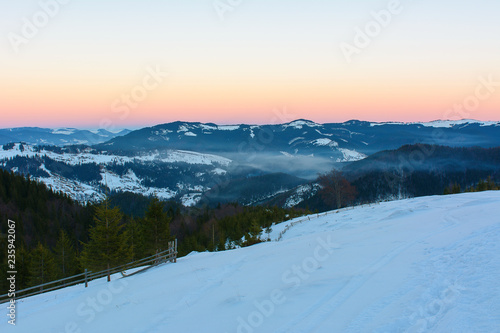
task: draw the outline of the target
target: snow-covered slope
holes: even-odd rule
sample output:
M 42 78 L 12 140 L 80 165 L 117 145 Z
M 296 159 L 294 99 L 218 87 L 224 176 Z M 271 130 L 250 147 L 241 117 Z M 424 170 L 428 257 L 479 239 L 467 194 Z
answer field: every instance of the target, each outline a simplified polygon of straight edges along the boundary
M 77 286 L 19 301 L 17 327 L 8 327 L 7 320 L 0 321 L 0 331 L 8 332 L 245 332 L 499 332 L 500 314 L 500 191 L 419 198 L 342 210 L 276 225 L 271 235 L 273 240 L 290 224 L 281 241 L 268 242 L 247 248 L 217 253 L 197 253 L 179 259 L 177 264 L 168 264 L 129 278 L 115 278 L 113 282 L 93 281 L 87 289 Z
M 51 189 L 64 192 L 74 199 L 82 203 L 98 201 L 104 197 L 103 186 L 107 186 L 111 191 L 122 192 L 132 192 L 147 196 L 154 195 L 162 199 L 166 200 L 178 197 L 181 202 L 186 205 L 193 205 L 198 202 L 203 192 L 209 189 L 213 179 L 225 174 L 232 160 L 219 156 L 188 151 L 173 150 L 141 152 L 128 156 L 99 151 L 90 148 L 80 149 L 73 149 L 53 147 L 42 147 L 19 143 L 0 146 L 0 167 L 17 172 L 22 170 L 24 174 L 31 174 L 32 179 L 43 182 Z M 75 170 L 84 166 L 88 167 L 87 173 L 82 170 L 85 180 L 78 179 Z M 154 176 L 158 178 L 170 178 L 170 185 L 159 181 L 160 186 L 155 186 Z M 190 175 L 185 182 L 181 176 L 185 174 Z M 60 169 L 74 171 L 62 174 Z M 87 176 L 93 170 L 93 177 Z
M 481 126 L 500 126 L 500 122 L 496 121 L 481 121 L 470 119 L 463 119 L 459 120 L 438 120 L 427 122 L 410 122 L 406 123 L 402 122 L 384 122 L 376 123 L 374 122 L 370 123 L 370 126 L 396 125 L 421 125 L 425 127 L 444 128 L 450 128 L 456 126 L 464 125 L 469 124 L 477 124 Z

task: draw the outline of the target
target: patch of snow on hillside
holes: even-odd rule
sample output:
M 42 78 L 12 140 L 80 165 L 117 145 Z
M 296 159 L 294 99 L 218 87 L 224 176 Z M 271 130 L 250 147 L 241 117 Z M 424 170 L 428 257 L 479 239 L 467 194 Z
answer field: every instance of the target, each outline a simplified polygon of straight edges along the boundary
M 240 125 L 218 125 L 218 129 L 220 130 L 227 131 L 231 131 L 238 130 L 240 127 Z
M 204 130 L 207 131 L 212 131 L 217 130 L 217 127 L 215 126 L 208 125 L 204 124 L 200 124 L 199 127 Z
M 306 138 L 302 137 L 297 137 L 293 139 L 288 142 L 288 145 L 292 145 L 293 144 L 299 140 L 303 140 Z
M 460 120 L 438 120 L 427 122 L 411 122 L 407 123 L 401 122 L 388 122 L 374 123 L 370 123 L 370 126 L 397 125 L 421 125 L 426 127 L 443 128 L 450 128 L 454 126 L 460 125 L 473 124 L 478 124 L 483 127 L 486 126 L 499 126 L 500 122 L 494 121 L 481 121 L 470 119 L 464 119 Z
M 291 208 L 297 205 L 303 201 L 310 198 L 312 196 L 317 193 L 317 192 L 320 188 L 319 184 L 305 184 L 297 187 L 294 191 L 287 199 L 284 205 L 284 208 Z
M 343 155 L 343 159 L 337 159 L 337 162 L 345 162 L 358 161 L 363 159 L 367 157 L 365 154 L 357 152 L 358 151 L 342 148 L 338 148 L 338 149 Z
M 329 134 L 325 133 L 322 132 L 317 129 L 315 131 L 319 134 L 325 136 L 333 136 L 333 134 Z
M 429 122 L 417 123 L 412 123 L 414 124 L 418 124 L 422 125 L 426 127 L 445 128 L 450 128 L 454 126 L 460 125 L 473 124 L 478 124 L 481 126 L 487 126 L 496 125 L 500 123 L 498 122 L 479 121 L 470 119 L 464 119 L 462 120 L 438 120 Z
M 76 130 L 75 129 L 61 128 L 60 129 L 56 129 L 52 130 L 51 134 L 66 135 L 70 135 L 74 134 Z
M 171 199 L 177 195 L 177 192 L 171 190 L 167 188 L 162 188 L 146 187 L 141 184 L 141 180 L 137 177 L 133 171 L 129 169 L 126 174 L 121 176 L 107 170 L 101 171 L 101 185 L 107 185 L 112 191 L 123 192 L 131 192 L 146 195 L 144 196 L 149 196 L 153 195 L 163 200 Z
M 171 130 L 166 129 L 162 129 L 160 130 L 152 131 L 151 133 L 158 136 L 164 136 L 169 134 L 174 132 Z
M 378 126 L 391 125 L 404 125 L 407 123 L 399 122 L 381 122 L 377 123 L 375 122 L 371 122 L 370 125 L 370 127 Z
M 190 164 L 198 164 L 211 165 L 215 163 L 222 165 L 227 166 L 232 162 L 231 160 L 220 156 L 208 154 L 204 154 L 195 152 L 185 151 L 177 150 L 179 151 L 173 151 L 169 153 L 167 158 L 162 158 L 162 161 L 167 162 L 184 162 Z
M 49 174 L 49 177 L 39 177 L 35 178 L 36 181 L 44 183 L 47 187 L 53 191 L 57 192 L 61 192 L 67 195 L 74 200 L 82 203 L 95 202 L 99 202 L 104 198 L 104 194 L 97 191 L 90 185 L 74 180 L 68 179 L 56 174 L 54 174 L 46 168 L 43 163 L 39 168 Z
M 187 136 L 195 137 L 198 136 L 194 133 L 189 131 L 190 132 L 185 132 L 184 135 Z
M 281 154 L 287 157 L 295 157 L 293 155 L 287 152 L 281 151 L 280 152 Z
M 190 207 L 194 206 L 201 200 L 202 196 L 200 193 L 188 193 L 190 194 L 186 194 L 181 197 L 181 203 L 186 207 Z
M 95 163 L 99 165 L 114 163 L 121 165 L 128 163 L 133 163 L 135 159 L 144 162 L 150 162 L 156 160 L 169 163 L 182 162 L 190 164 L 196 164 L 209 165 L 218 164 L 226 166 L 232 162 L 231 160 L 220 156 L 187 151 L 174 150 L 166 153 L 144 154 L 133 157 L 100 153 L 90 153 L 87 151 L 80 153 L 57 153 L 43 149 L 39 151 L 30 145 L 23 145 L 21 150 L 20 144 L 16 143 L 13 148 L 8 150 L 0 149 L 0 160 L 11 158 L 16 156 L 37 157 L 46 156 L 56 161 L 65 163 L 70 165 L 74 165 L 90 163 Z
M 325 138 L 321 138 L 313 141 L 311 143 L 318 146 L 323 146 L 338 147 L 338 143 L 332 140 Z
M 297 129 L 301 129 L 305 126 L 306 127 L 322 127 L 322 125 L 315 123 L 311 121 L 299 120 L 295 120 L 297 121 L 293 121 L 287 124 L 285 124 L 281 125 L 285 128 L 291 127 Z
M 217 175 L 223 175 L 227 173 L 227 171 L 223 169 L 219 168 L 215 168 L 215 169 L 211 171 L 213 173 Z

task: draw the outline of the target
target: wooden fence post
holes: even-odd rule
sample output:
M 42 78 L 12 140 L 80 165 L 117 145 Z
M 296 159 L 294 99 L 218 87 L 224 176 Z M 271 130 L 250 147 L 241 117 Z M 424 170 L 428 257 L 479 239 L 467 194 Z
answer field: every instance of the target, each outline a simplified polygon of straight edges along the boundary
M 88 286 L 88 271 L 89 270 L 85 269 L 85 288 L 89 287 Z

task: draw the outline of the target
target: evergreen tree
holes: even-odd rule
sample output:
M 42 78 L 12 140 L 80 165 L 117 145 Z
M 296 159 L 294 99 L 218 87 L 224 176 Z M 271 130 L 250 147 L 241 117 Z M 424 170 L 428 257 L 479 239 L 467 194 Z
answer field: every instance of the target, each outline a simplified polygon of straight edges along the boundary
M 55 265 L 53 255 L 46 247 L 39 243 L 31 252 L 29 258 L 29 269 L 31 274 L 30 285 L 33 286 L 46 283 L 54 280 L 55 276 Z
M 122 222 L 123 216 L 118 207 L 110 208 L 108 198 L 106 198 L 100 205 L 96 207 L 94 217 L 95 225 L 89 230 L 90 240 L 84 247 L 81 257 L 82 266 L 95 272 L 108 269 L 108 281 L 110 281 L 110 268 L 123 264 L 131 260 L 132 256 L 132 248 L 129 244 L 128 234 L 123 231 L 123 226 Z
M 486 186 L 488 191 L 497 189 L 496 188 L 495 182 L 491 179 L 491 176 L 488 176 L 486 183 L 488 184 Z
M 76 252 L 74 249 L 73 245 L 65 231 L 61 229 L 58 240 L 54 249 L 54 253 L 55 261 L 57 269 L 57 274 L 59 278 L 64 278 L 76 274 L 78 267 L 76 257 Z
M 144 230 L 144 220 L 139 218 L 131 218 L 130 222 L 126 225 L 126 230 L 129 236 L 130 242 L 131 247 L 132 245 L 133 251 L 133 261 L 146 257 L 145 253 Z
M 144 238 L 146 250 L 146 255 L 151 255 L 166 250 L 168 246 L 168 242 L 170 239 L 170 219 L 164 209 L 164 203 L 157 198 L 153 198 L 151 201 L 145 214 L 144 233 Z
M 460 184 L 459 184 L 455 182 L 452 187 L 451 193 L 456 194 L 461 193 L 461 188 Z
M 25 245 L 21 243 L 21 245 L 16 248 L 16 268 L 17 274 L 16 281 L 18 289 L 22 289 L 27 288 L 30 284 L 31 277 L 30 266 L 30 256 L 28 251 Z
M 271 231 L 272 233 L 272 228 L 270 223 L 266 228 L 265 231 L 267 235 L 267 240 L 270 241 L 271 241 L 270 236 Z

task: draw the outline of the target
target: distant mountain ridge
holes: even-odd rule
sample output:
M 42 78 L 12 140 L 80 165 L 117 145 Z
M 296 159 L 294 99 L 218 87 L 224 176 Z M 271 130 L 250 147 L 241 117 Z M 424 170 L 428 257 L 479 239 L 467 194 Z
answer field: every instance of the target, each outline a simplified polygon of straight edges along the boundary
M 0 129 L 0 145 L 11 143 L 15 143 L 22 142 L 33 145 L 53 145 L 57 146 L 76 145 L 92 145 L 107 141 L 116 137 L 130 133 L 131 131 L 126 129 L 115 132 L 108 131 L 104 129 L 90 130 L 86 130 L 71 128 L 58 128 L 54 129 L 34 127 L 21 127 L 15 128 Z
M 32 137 L 17 137 L 16 143 L 0 145 L 0 168 L 30 176 L 45 183 L 50 187 L 67 193 L 73 198 L 82 202 L 99 200 L 106 191 L 129 192 L 175 200 L 189 206 L 202 202 L 213 204 L 219 201 L 238 201 L 248 204 L 270 202 L 275 197 L 281 197 L 278 204 L 290 207 L 312 197 L 318 188 L 312 181 L 320 174 L 337 167 L 355 175 L 357 168 L 371 174 L 377 163 L 386 163 L 391 155 L 404 156 L 411 161 L 412 155 L 403 155 L 404 151 L 379 153 L 417 144 L 456 147 L 478 147 L 487 148 L 500 146 L 500 122 L 483 122 L 471 120 L 451 121 L 438 121 L 427 123 L 377 123 L 354 120 L 342 123 L 320 124 L 307 120 L 301 119 L 284 124 L 270 125 L 219 125 L 211 123 L 175 122 L 136 130 L 93 145 L 84 144 L 53 146 L 46 144 L 43 136 L 36 137 L 38 132 L 63 137 L 66 143 L 77 133 L 71 129 L 36 131 L 30 129 Z M 464 165 L 469 169 L 477 162 L 472 155 L 462 154 L 452 165 L 454 169 Z M 427 158 L 430 166 L 438 169 L 449 164 L 439 149 L 434 158 Z M 20 141 L 43 142 L 38 144 L 19 144 Z M 382 160 L 377 160 L 377 156 L 383 156 Z M 11 132 L 16 130 L 1 130 Z
M 133 152 L 139 150 L 164 149 L 181 149 L 220 154 L 229 158 L 239 159 L 237 155 L 265 153 L 290 157 L 311 155 L 327 157 L 333 161 L 340 162 L 358 160 L 378 151 L 398 148 L 403 145 L 416 143 L 435 144 L 454 146 L 471 146 L 492 147 L 500 145 L 500 122 L 484 122 L 472 120 L 448 121 L 437 121 L 425 123 L 378 123 L 354 120 L 342 123 L 333 123 L 319 124 L 308 120 L 300 119 L 289 123 L 274 125 L 217 125 L 212 123 L 174 122 L 140 129 L 95 146 L 100 149 L 111 151 Z

